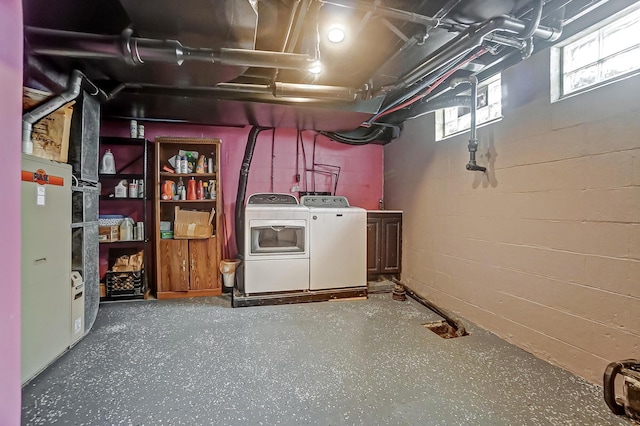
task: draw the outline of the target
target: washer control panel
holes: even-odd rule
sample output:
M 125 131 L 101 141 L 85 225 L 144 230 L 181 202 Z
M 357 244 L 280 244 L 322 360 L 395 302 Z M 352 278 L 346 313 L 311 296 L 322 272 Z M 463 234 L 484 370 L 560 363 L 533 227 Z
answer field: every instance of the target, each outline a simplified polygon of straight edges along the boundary
M 295 196 L 289 194 L 273 193 L 259 193 L 251 195 L 248 199 L 247 204 L 248 205 L 258 204 L 263 205 L 298 205 L 298 202 Z
M 303 196 L 301 200 L 301 204 L 308 207 L 336 208 L 346 208 L 350 207 L 347 198 L 343 196 L 320 196 Z

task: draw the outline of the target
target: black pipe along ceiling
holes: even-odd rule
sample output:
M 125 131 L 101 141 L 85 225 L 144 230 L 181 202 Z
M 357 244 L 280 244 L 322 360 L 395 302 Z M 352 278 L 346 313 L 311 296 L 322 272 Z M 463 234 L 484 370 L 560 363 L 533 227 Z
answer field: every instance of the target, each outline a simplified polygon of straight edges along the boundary
M 104 0 L 96 3 L 79 0 L 57 0 L 54 8 L 45 0 L 24 0 L 25 45 L 26 81 L 56 91 L 51 82 L 62 81 L 76 68 L 109 96 L 102 108 L 104 117 L 183 122 L 231 126 L 286 127 L 317 130 L 351 141 L 389 140 L 398 135 L 403 120 L 418 115 L 409 110 L 425 110 L 424 104 L 437 97 L 443 99 L 455 95 L 447 80 L 472 75 L 485 79 L 536 51 L 542 50 L 585 26 L 591 10 L 609 14 L 633 2 L 625 1 L 561 0 L 247 0 L 158 0 L 151 3 L 131 0 Z

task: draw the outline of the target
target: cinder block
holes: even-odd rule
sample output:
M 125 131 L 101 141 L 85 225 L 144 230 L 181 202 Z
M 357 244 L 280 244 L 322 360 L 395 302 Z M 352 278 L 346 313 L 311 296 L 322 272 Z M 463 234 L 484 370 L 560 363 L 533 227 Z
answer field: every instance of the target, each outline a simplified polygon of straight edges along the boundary
M 585 176 L 586 180 L 586 187 L 590 189 L 618 188 L 632 185 L 634 176 L 632 151 L 620 151 L 622 152 L 606 153 L 607 154 L 594 155 L 588 158 L 588 163 Z
M 618 115 L 608 117 L 584 124 L 585 130 L 585 137 L 583 141 L 584 146 L 588 154 L 597 154 L 614 152 L 632 149 L 636 149 L 640 147 L 640 140 L 638 136 L 640 133 L 640 110 L 635 109 L 621 111 Z M 635 77 L 636 80 L 640 80 L 640 77 Z M 637 100 L 634 100 L 637 106 Z
M 506 192 L 523 192 L 546 191 L 569 190 L 584 189 L 586 185 L 587 166 L 588 158 L 573 158 L 548 162 L 513 167 L 495 172 L 498 182 L 497 188 L 501 191 Z
M 586 220 L 593 221 L 636 223 L 640 220 L 640 187 L 629 187 L 607 190 L 588 190 L 584 192 L 584 202 L 583 206 Z
M 584 227 L 583 222 L 575 221 L 539 220 L 535 219 L 521 219 L 513 226 L 514 232 L 514 237 L 513 242 L 525 245 L 567 251 L 577 253 L 584 253 L 585 240 Z
M 640 260 L 640 224 L 633 224 L 628 226 L 629 234 L 629 239 L 630 243 L 629 250 L 629 256 L 631 259 Z
M 570 221 L 580 221 L 585 219 L 585 198 L 584 191 L 580 190 L 566 190 L 564 191 L 535 192 L 519 194 L 521 199 L 519 204 L 514 204 L 514 216 L 526 219 L 559 220 Z
M 561 311 L 530 302 L 522 298 L 510 297 L 507 303 L 503 305 L 502 311 L 506 317 L 525 326 L 535 330 L 605 359 L 619 359 L 627 354 L 636 353 L 640 348 L 640 338 L 637 336 L 620 329 L 605 326 L 601 324 L 568 314 Z
M 585 222 L 580 225 L 579 235 L 582 242 L 582 249 L 583 253 L 605 256 L 624 258 L 630 257 L 630 244 L 634 244 L 632 238 L 634 225 L 630 224 L 607 222 Z M 638 237 L 640 240 L 640 233 Z
M 587 151 L 584 145 L 585 129 L 581 126 L 556 130 L 523 138 L 508 139 L 504 141 L 499 141 L 495 143 L 496 154 L 495 165 L 497 169 L 521 165 L 536 164 L 567 159 L 578 158 L 586 155 Z
M 636 260 L 594 256 L 585 256 L 585 280 L 583 282 L 587 285 L 597 288 L 613 292 L 621 295 L 634 297 L 640 300 L 640 285 L 638 285 L 640 278 L 640 262 Z
M 632 160 L 632 171 L 633 169 L 632 185 L 636 186 L 640 186 L 640 149 L 636 149 L 631 152 Z
M 640 336 L 640 322 L 637 318 L 637 313 L 640 308 L 640 300 L 587 286 L 548 278 L 529 275 L 514 271 L 503 271 L 491 274 L 504 283 L 502 292 L 540 304 L 581 318 L 587 321 L 594 321 L 609 327 L 625 329 Z

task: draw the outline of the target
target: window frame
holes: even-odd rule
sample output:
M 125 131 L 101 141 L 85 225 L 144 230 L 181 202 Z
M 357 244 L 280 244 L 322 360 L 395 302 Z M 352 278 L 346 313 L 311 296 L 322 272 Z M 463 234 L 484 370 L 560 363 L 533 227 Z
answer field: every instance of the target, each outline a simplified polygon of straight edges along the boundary
M 551 103 L 575 96 L 627 79 L 636 75 L 640 74 L 640 65 L 634 69 L 616 76 L 600 80 L 565 94 L 564 80 L 566 75 L 594 65 L 600 67 L 605 60 L 613 58 L 635 49 L 640 48 L 640 42 L 614 53 L 605 56 L 601 56 L 601 47 L 603 36 L 603 32 L 617 22 L 634 13 L 640 13 L 640 3 L 638 3 L 602 20 L 598 23 L 589 27 L 556 45 L 550 49 L 551 61 Z M 598 52 L 597 59 L 567 72 L 564 71 L 565 48 L 576 42 L 587 38 L 597 33 Z M 636 17 L 640 20 L 640 16 Z

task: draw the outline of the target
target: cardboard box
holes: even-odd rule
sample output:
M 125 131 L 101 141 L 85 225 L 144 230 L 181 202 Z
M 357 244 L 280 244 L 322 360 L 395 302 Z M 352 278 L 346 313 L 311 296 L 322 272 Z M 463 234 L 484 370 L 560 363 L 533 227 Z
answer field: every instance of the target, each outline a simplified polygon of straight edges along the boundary
M 199 211 L 181 210 L 179 206 L 175 206 L 174 239 L 204 239 L 212 237 L 213 233 L 213 228 L 212 223 L 215 213 L 215 209 L 211 208 L 211 212 Z
M 101 242 L 114 242 L 119 240 L 119 226 L 99 226 L 99 235 L 98 240 Z
M 60 162 L 66 163 L 68 159 L 69 142 L 71 122 L 74 101 L 71 101 L 57 110 L 34 123 L 32 136 L 33 148 L 33 155 L 43 158 Z M 52 97 L 53 94 L 30 88 L 23 87 L 23 111 L 32 110 Z

